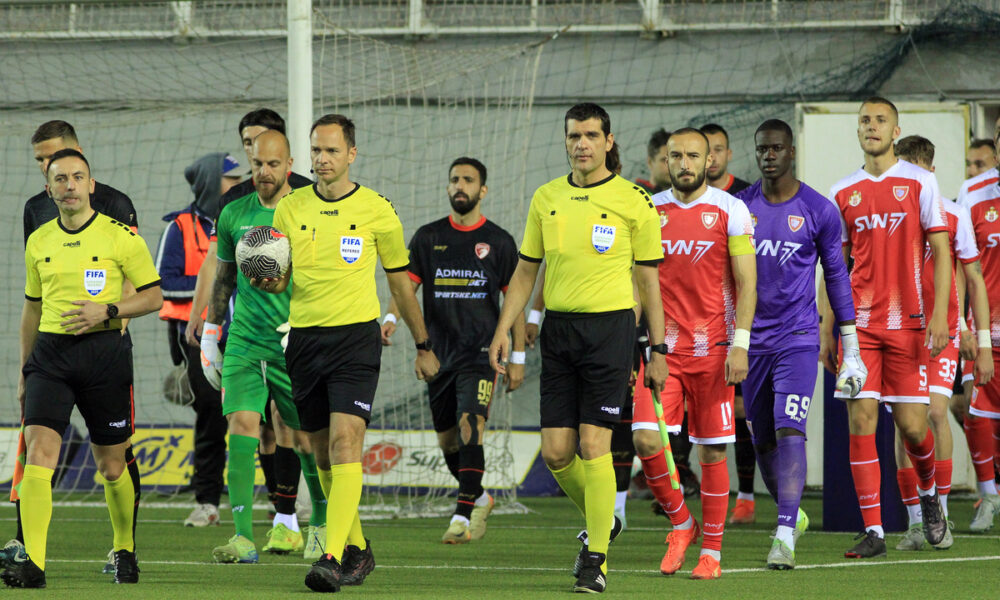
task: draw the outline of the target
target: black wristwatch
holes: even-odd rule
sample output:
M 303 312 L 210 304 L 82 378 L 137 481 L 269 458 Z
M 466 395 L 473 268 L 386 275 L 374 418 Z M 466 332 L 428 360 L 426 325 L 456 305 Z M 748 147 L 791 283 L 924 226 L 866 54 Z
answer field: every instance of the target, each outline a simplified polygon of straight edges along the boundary
M 666 343 L 660 343 L 662 344 L 651 345 L 650 348 L 651 352 L 655 352 L 665 356 L 668 352 L 668 347 Z
M 417 350 L 429 351 L 432 350 L 432 345 L 429 338 L 424 341 L 420 343 L 416 343 L 415 346 Z
M 114 304 L 107 304 L 107 316 L 109 320 L 118 318 L 119 308 Z

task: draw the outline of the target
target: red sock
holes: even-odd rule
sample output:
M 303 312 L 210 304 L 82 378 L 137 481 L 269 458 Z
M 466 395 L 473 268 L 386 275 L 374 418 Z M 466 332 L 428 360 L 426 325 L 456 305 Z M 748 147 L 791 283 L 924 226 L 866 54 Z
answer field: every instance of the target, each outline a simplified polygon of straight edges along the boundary
M 935 479 L 937 490 L 939 495 L 944 496 L 950 493 L 953 469 L 953 463 L 952 459 L 936 460 L 935 465 L 936 472 Z
M 923 441 L 918 444 L 913 444 L 904 439 L 903 442 L 904 448 L 912 463 L 918 479 L 918 487 L 922 490 L 929 490 L 933 488 L 935 483 L 935 462 L 934 455 L 935 449 L 933 432 L 928 428 Z
M 681 489 L 674 490 L 671 485 L 664 449 L 649 457 L 640 457 L 644 474 L 649 488 L 668 516 L 672 524 L 676 526 L 685 523 L 691 515 L 684 501 L 683 493 Z
M 850 435 L 850 460 L 852 474 L 864 523 L 866 528 L 881 526 L 880 493 L 880 481 L 881 477 L 875 440 L 875 434 L 869 435 Z
M 963 426 L 978 482 L 988 481 L 994 478 L 994 470 L 993 466 L 994 458 L 993 443 L 990 419 L 966 415 Z
M 704 539 L 702 549 L 720 551 L 729 499 L 729 477 L 726 457 L 720 461 L 709 464 L 701 463 L 702 472 L 701 495 Z
M 916 489 L 917 483 L 917 477 L 915 471 L 912 467 L 897 468 L 897 481 L 901 495 L 902 501 L 904 505 L 914 505 L 919 504 L 919 497 Z

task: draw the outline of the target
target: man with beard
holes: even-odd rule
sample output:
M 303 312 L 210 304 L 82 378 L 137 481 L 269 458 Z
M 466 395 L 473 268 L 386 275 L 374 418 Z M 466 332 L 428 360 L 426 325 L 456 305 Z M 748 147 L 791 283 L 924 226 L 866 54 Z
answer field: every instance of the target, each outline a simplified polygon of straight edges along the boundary
M 669 374 L 660 397 L 667 430 L 679 431 L 687 402 L 689 440 L 698 447 L 702 470 L 701 491 L 704 539 L 698 563 L 692 572 L 691 579 L 716 579 L 721 577 L 721 545 L 730 488 L 725 445 L 734 441 L 733 407 L 734 385 L 743 381 L 747 373 L 750 332 L 756 305 L 756 268 L 751 217 L 746 205 L 727 193 L 706 184 L 706 169 L 712 165 L 708 140 L 698 129 L 686 128 L 673 133 L 668 142 L 668 160 L 672 188 L 651 198 L 659 216 L 664 257 L 659 273 Z M 668 549 L 660 564 L 661 574 L 675 574 L 683 565 L 687 548 L 699 537 L 701 529 L 684 504 L 683 491 L 671 487 L 650 389 L 637 388 L 633 412 L 633 439 L 648 483 L 674 525 L 667 539 Z
M 439 444 L 449 469 L 460 485 L 456 508 L 442 541 L 447 544 L 460 544 L 483 538 L 494 500 L 482 487 L 485 465 L 483 439 L 496 377 L 486 353 L 500 314 L 500 293 L 505 292 L 517 262 L 517 247 L 511 235 L 481 214 L 480 202 L 487 192 L 487 168 L 476 158 L 460 157 L 450 165 L 447 192 L 452 210 L 450 216 L 420 227 L 410 242 L 410 262 L 408 273 L 415 291 L 423 284 L 423 306 L 430 340 L 442 363 L 438 376 L 428 383 L 431 412 Z M 519 387 L 524 378 L 524 313 L 512 327 L 514 349 L 507 368 L 506 382 L 510 391 Z M 393 300 L 382 324 L 383 343 L 388 345 L 396 328 L 397 310 Z

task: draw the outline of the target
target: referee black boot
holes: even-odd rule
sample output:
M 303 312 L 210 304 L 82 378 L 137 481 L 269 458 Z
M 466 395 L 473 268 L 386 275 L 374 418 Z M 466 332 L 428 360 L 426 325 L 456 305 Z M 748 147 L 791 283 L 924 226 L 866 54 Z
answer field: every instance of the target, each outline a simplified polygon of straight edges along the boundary
M 46 583 L 44 571 L 39 568 L 29 557 L 26 561 L 10 564 L 0 575 L 0 577 L 7 586 L 14 588 L 46 588 Z
M 607 582 L 606 577 L 601 568 L 605 561 L 607 555 L 600 553 L 592 552 L 588 552 L 582 557 L 581 564 L 581 568 L 574 587 L 574 592 L 583 593 L 602 593 L 605 591 Z
M 576 557 L 572 573 L 574 577 L 579 577 L 585 556 L 589 553 L 587 529 L 584 529 L 578 534 L 577 538 L 582 544 L 581 550 Z M 609 539 L 609 544 L 614 541 L 623 530 L 625 526 L 617 515 L 614 518 L 614 522 Z
M 137 564 L 136 554 L 127 550 L 122 549 L 114 553 L 114 576 L 113 583 L 120 584 L 133 584 L 138 583 L 139 577 L 139 568 Z
M 342 571 L 341 564 L 330 554 L 324 554 L 320 559 L 313 564 L 311 569 L 305 579 L 305 585 L 313 591 L 331 593 L 339 591 L 342 584 Z
M 341 584 L 347 586 L 352 586 L 361 585 L 365 579 L 374 569 L 375 563 L 372 551 L 371 541 L 366 538 L 366 548 L 362 551 L 358 546 L 352 545 L 348 545 L 344 552 L 342 569 Z

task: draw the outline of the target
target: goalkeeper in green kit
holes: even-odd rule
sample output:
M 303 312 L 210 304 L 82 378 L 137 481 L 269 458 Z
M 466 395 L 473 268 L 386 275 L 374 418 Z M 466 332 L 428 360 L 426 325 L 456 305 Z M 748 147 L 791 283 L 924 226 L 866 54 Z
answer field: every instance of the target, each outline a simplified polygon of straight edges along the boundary
M 246 276 L 239 272 L 235 260 L 235 248 L 242 235 L 256 226 L 271 226 L 277 203 L 292 189 L 286 181 L 292 162 L 287 138 L 276 130 L 266 130 L 254 139 L 252 153 L 254 192 L 227 205 L 216 223 L 218 266 L 202 338 L 202 365 L 209 382 L 217 386 L 221 384 L 223 413 L 229 421 L 228 488 L 236 534 L 226 544 L 215 548 L 212 553 L 217 562 L 257 563 L 258 557 L 252 527 L 256 451 L 259 440 L 260 424 L 270 397 L 276 407 L 277 417 L 295 431 L 296 451 L 313 500 L 313 508 L 310 526 L 303 536 L 296 519 L 294 491 L 297 485 L 297 469 L 279 468 L 277 513 L 264 551 L 283 554 L 305 550 L 304 557 L 315 559 L 322 555 L 325 538 L 326 497 L 331 472 L 318 472 L 305 434 L 299 432 L 298 413 L 293 403 L 281 340 L 284 334 L 277 330 L 288 320 L 290 293 L 270 294 L 253 288 Z M 223 360 L 219 348 L 222 319 L 235 287 L 238 292 Z M 281 472 L 296 472 L 294 483 L 281 481 Z

